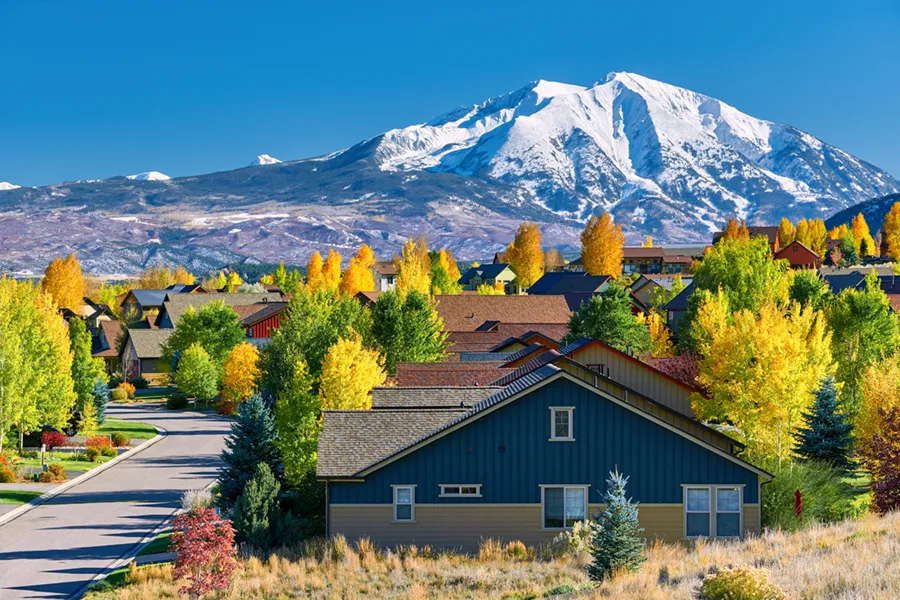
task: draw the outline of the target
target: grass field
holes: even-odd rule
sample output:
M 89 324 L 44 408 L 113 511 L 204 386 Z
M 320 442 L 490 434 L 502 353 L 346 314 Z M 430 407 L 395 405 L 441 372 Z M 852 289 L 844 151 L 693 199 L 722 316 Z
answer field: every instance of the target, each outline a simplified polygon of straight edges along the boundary
M 145 548 L 140 551 L 139 556 L 142 556 L 169 552 L 169 543 L 172 532 L 163 532 L 149 543 Z
M 339 541 L 331 544 L 320 543 L 311 551 L 290 553 L 264 561 L 253 558 L 241 561 L 243 569 L 223 597 L 242 600 L 325 599 L 431 599 L 496 598 L 508 600 L 543 597 L 548 594 L 592 588 L 583 569 L 590 557 L 582 555 L 543 560 L 498 548 L 471 557 L 446 554 L 426 555 L 424 549 L 382 553 L 366 545 L 353 547 Z M 895 565 L 900 552 L 900 513 L 885 517 L 869 516 L 860 521 L 816 527 L 792 534 L 776 532 L 740 541 L 702 541 L 686 544 L 651 544 L 647 551 L 647 561 L 639 573 L 621 575 L 594 588 L 590 597 L 629 600 L 697 600 L 703 578 L 719 569 L 747 564 L 767 571 L 773 581 L 795 600 L 827 598 L 831 600 L 884 600 L 900 598 L 900 572 Z M 87 600 L 143 600 L 178 597 L 179 582 L 172 582 L 170 566 L 139 570 L 123 587 L 88 593 Z
M 16 504 L 18 505 L 25 504 L 42 495 L 43 492 L 22 490 L 0 490 L 0 504 Z
M 69 453 L 57 452 L 59 453 L 47 453 L 44 460 L 48 464 L 61 464 L 66 471 L 86 472 L 113 458 L 100 456 L 96 462 L 92 462 L 72 460 L 66 460 L 67 457 L 72 455 Z M 22 467 L 35 467 L 40 468 L 41 462 L 39 458 L 34 459 L 22 459 L 18 464 Z
M 98 435 L 108 435 L 117 431 L 125 434 L 134 439 L 151 439 L 157 435 L 157 430 L 151 425 L 144 423 L 113 419 L 106 419 L 105 423 L 98 429 Z

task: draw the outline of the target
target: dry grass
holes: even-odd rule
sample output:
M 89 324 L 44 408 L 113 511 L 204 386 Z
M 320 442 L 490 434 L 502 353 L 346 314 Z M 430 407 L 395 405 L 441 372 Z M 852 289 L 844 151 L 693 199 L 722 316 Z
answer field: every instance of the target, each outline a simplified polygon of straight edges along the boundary
M 340 537 L 332 543 L 319 542 L 297 551 L 263 561 L 253 558 L 244 561 L 242 574 L 222 597 L 253 600 L 365 598 L 392 599 L 535 598 L 559 586 L 588 587 L 584 572 L 585 556 L 537 560 L 532 552 L 517 544 L 486 543 L 477 557 L 432 553 L 426 548 L 405 547 L 396 551 L 378 551 L 365 541 L 352 546 Z M 773 533 L 739 542 L 701 542 L 687 545 L 653 544 L 648 550 L 648 560 L 639 574 L 623 575 L 598 587 L 591 597 L 642 600 L 697 599 L 704 576 L 724 567 L 746 565 L 770 571 L 772 581 L 796 600 L 828 599 L 845 600 L 900 598 L 900 513 L 882 519 L 874 516 L 834 526 L 813 528 L 794 534 Z M 143 600 L 180 597 L 168 571 L 160 568 L 153 573 L 142 573 L 136 582 L 114 591 L 88 593 L 87 600 Z

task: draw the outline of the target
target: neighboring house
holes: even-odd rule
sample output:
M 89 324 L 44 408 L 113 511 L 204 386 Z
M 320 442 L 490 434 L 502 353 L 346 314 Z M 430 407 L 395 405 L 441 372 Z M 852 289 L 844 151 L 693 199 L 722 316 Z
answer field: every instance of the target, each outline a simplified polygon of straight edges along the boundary
M 165 298 L 155 322 L 157 327 L 164 329 L 170 329 L 175 327 L 183 314 L 191 307 L 196 310 L 214 302 L 221 302 L 228 306 L 245 306 L 269 303 L 283 303 L 282 293 L 226 293 L 204 294 L 171 294 Z
M 217 290 L 210 290 L 204 287 L 200 284 L 173 284 L 164 289 L 167 291 L 174 293 L 183 293 L 187 294 L 192 293 L 217 293 Z
M 527 289 L 528 295 L 561 295 L 577 293 L 584 293 L 591 294 L 603 291 L 612 280 L 612 277 L 607 275 L 593 276 L 583 272 L 571 272 L 561 271 L 557 272 L 546 273 Z
M 516 277 L 509 265 L 500 263 L 501 264 L 489 264 L 470 268 L 460 278 L 459 283 L 466 291 L 475 291 L 479 286 L 484 285 L 492 287 L 500 284 L 506 294 L 514 294 L 518 293 L 517 286 L 514 284 Z
M 667 318 L 667 325 L 669 329 L 675 331 L 678 324 L 688 307 L 688 300 L 694 289 L 694 284 L 692 280 L 684 290 L 662 308 L 666 312 Z
M 448 351 L 456 353 L 467 352 L 482 352 L 491 351 L 498 345 L 508 343 L 514 347 L 514 351 L 520 349 L 526 345 L 515 347 L 520 339 L 530 341 L 533 335 L 539 335 L 558 344 L 568 331 L 568 324 L 522 323 L 493 323 L 471 332 L 467 331 L 449 332 L 447 340 L 449 345 Z
M 161 308 L 169 291 L 165 290 L 142 290 L 134 289 L 127 292 L 122 300 L 120 304 L 120 312 L 124 319 L 129 322 L 136 322 L 158 313 Z
M 690 266 L 695 259 L 693 255 L 688 253 L 695 251 L 695 248 L 675 248 L 671 249 L 660 246 L 655 246 L 650 248 L 636 247 L 623 247 L 622 273 L 627 275 L 633 273 L 670 274 L 690 272 Z M 580 257 L 566 264 L 565 270 L 571 272 L 584 272 L 585 268 Z
M 119 355 L 117 349 L 117 344 L 119 337 L 125 334 L 123 321 L 106 319 L 99 321 L 97 329 L 91 330 L 92 336 L 92 357 L 103 359 L 108 373 L 115 373 L 119 372 Z
M 280 328 L 286 316 L 287 302 L 265 302 L 244 306 L 232 306 L 241 318 L 240 323 L 244 329 L 247 337 L 253 340 L 259 340 L 270 339 L 273 332 Z
M 493 260 L 493 264 L 508 264 L 508 255 L 507 251 L 501 251 L 496 253 L 495 254 Z
M 774 259 L 780 259 L 787 260 L 793 269 L 817 269 L 821 267 L 822 262 L 820 256 L 801 242 L 799 241 L 794 241 L 774 253 Z
M 382 261 L 376 263 L 373 268 L 375 284 L 375 291 L 382 292 L 394 289 L 396 286 L 396 280 L 398 273 L 397 265 L 394 262 Z
M 172 329 L 131 328 L 127 330 L 127 338 L 121 356 L 121 366 L 128 379 L 143 377 L 155 385 L 165 385 L 168 379 L 168 367 L 161 362 L 163 346 L 173 331 Z
M 773 255 L 781 248 L 777 226 L 759 226 L 757 227 L 747 227 L 750 237 L 761 236 L 766 237 Z M 717 231 L 713 237 L 713 244 L 717 243 L 725 233 L 722 231 Z
M 554 324 L 567 326 L 571 312 L 564 296 L 558 295 L 519 295 L 497 296 L 461 295 L 436 295 L 436 309 L 443 321 L 445 332 L 489 331 L 498 324 Z
M 438 390 L 397 388 L 374 393 L 372 411 L 325 411 L 319 441 L 317 475 L 326 485 L 326 535 L 343 535 L 353 542 L 366 537 L 378 546 L 415 545 L 475 551 L 483 539 L 520 540 L 531 547 L 546 542 L 599 511 L 609 472 L 615 469 L 630 477 L 628 495 L 639 504 L 639 520 L 647 538 L 674 541 L 686 538 L 733 538 L 760 532 L 760 485 L 772 476 L 734 455 L 740 444 L 718 432 L 637 394 L 566 358 L 557 356 L 555 361 L 531 370 L 524 367 L 486 388 Z
M 502 362 L 498 360 L 490 362 L 445 362 L 423 363 L 398 363 L 396 366 L 395 385 L 399 387 L 421 387 L 478 386 L 487 385 L 503 375 L 505 371 L 500 368 Z
M 549 337 L 538 331 L 528 331 L 516 337 L 510 337 L 492 347 L 487 350 L 489 352 L 498 352 L 513 353 L 523 349 L 536 343 L 543 345 L 548 348 L 558 350 L 560 346 L 559 338 L 555 339 Z
M 655 290 L 662 288 L 667 290 L 671 290 L 675 275 L 651 275 L 643 274 L 631 284 L 631 293 L 646 306 L 650 306 L 650 301 L 654 294 Z M 692 277 L 682 277 L 682 282 L 686 286 L 692 281 Z

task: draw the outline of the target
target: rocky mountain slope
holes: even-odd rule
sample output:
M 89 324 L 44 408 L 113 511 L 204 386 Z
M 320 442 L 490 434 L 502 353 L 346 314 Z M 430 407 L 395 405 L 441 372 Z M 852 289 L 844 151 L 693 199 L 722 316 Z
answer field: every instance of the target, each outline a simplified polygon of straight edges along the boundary
M 852 220 L 857 214 L 862 213 L 873 234 L 873 235 L 881 229 L 885 217 L 895 202 L 900 202 L 900 194 L 890 194 L 884 196 L 865 201 L 861 203 L 857 204 L 836 213 L 826 220 L 826 227 L 832 228 L 842 224 L 850 224 Z
M 160 173 L 0 191 L 0 266 L 21 270 L 41 269 L 54 254 L 76 250 L 90 270 L 127 274 L 164 255 L 202 269 L 241 259 L 304 262 L 311 250 L 332 247 L 347 252 L 366 241 L 385 257 L 393 253 L 408 235 L 426 234 L 434 245 L 447 245 L 463 258 L 481 258 L 506 245 L 520 220 L 541 221 L 547 243 L 575 247 L 582 224 L 592 214 L 609 209 L 633 243 L 647 233 L 666 243 L 707 241 L 728 216 L 738 215 L 752 223 L 770 223 L 782 218 L 824 217 L 873 197 L 900 191 L 900 184 L 886 172 L 793 127 L 755 119 L 714 98 L 632 74 L 614 73 L 591 87 L 540 81 L 475 106 L 458 108 L 427 123 L 390 131 L 328 156 L 284 163 L 263 154 L 248 167 L 218 173 L 169 179 Z

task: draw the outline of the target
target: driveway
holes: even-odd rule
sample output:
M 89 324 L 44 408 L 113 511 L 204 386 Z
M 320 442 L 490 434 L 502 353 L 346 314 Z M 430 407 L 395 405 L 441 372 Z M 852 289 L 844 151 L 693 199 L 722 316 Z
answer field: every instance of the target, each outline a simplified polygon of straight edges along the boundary
M 215 479 L 230 421 L 218 417 L 188 412 L 169 412 L 156 407 L 110 405 L 106 412 L 109 417 L 150 423 L 168 430 L 168 436 L 132 457 L 77 485 L 0 528 L 0 599 L 7 600 L 24 598 L 61 599 L 70 597 L 94 577 L 131 549 L 145 536 L 170 517 L 177 508 L 183 491 L 202 488 Z

